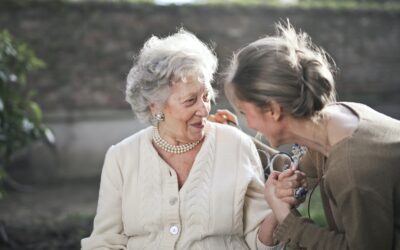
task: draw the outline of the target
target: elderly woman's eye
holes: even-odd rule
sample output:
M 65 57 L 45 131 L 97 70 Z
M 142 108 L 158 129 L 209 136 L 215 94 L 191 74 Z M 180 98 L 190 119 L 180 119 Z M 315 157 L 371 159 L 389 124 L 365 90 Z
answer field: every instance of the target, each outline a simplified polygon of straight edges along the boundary
M 203 95 L 203 100 L 206 101 L 210 101 L 210 97 L 208 92 Z
M 189 104 L 195 102 L 195 98 L 191 98 L 189 99 L 188 99 L 184 102 L 187 104 Z

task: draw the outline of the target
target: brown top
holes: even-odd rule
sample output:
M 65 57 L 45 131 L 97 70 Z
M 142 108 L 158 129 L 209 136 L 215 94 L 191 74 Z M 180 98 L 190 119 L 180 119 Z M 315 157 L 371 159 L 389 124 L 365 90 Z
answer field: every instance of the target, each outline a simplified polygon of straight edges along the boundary
M 333 146 L 328 158 L 324 158 L 321 154 L 309 151 L 315 167 L 305 166 L 304 171 L 313 176 L 322 176 L 321 185 L 321 196 L 330 229 L 319 227 L 310 220 L 301 217 L 293 211 L 275 230 L 275 238 L 291 247 L 300 247 L 308 249 L 358 249 L 362 250 L 391 249 L 400 249 L 400 121 L 391 118 L 375 111 L 365 105 L 353 103 L 341 103 L 359 116 L 359 125 L 352 135 Z

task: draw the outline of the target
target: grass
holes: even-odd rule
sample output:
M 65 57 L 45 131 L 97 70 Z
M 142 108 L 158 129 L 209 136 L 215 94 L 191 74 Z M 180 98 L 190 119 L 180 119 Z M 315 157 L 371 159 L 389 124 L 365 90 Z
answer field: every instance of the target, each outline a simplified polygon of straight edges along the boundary
M 311 197 L 310 208 L 310 219 L 311 219 L 318 225 L 322 227 L 327 227 L 327 224 L 324 213 L 322 203 L 319 186 L 317 187 L 310 198 L 309 194 L 307 198 L 307 199 L 304 203 L 300 205 L 298 209 L 299 211 L 303 216 L 308 218 L 308 204 L 309 200 Z

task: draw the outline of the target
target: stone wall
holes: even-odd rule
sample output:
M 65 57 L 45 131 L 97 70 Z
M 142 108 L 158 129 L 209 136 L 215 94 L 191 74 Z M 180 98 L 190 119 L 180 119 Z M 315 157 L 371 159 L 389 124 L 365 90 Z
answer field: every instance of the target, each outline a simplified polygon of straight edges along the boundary
M 129 108 L 123 101 L 125 78 L 133 57 L 147 38 L 153 34 L 162 36 L 176 31 L 176 27 L 184 27 L 198 35 L 203 40 L 215 44 L 217 53 L 220 59 L 222 69 L 233 51 L 265 34 L 272 34 L 274 22 L 289 18 L 295 26 L 309 33 L 317 44 L 325 48 L 335 59 L 340 70 L 338 78 L 338 89 L 340 100 L 362 101 L 400 119 L 400 81 L 400 12 L 305 9 L 276 9 L 264 7 L 155 6 L 147 5 L 117 4 L 80 4 L 44 3 L 20 6 L 9 4 L 0 4 L 0 28 L 6 28 L 20 39 L 30 43 L 37 53 L 47 64 L 47 69 L 40 72 L 33 77 L 34 87 L 39 89 L 38 100 L 47 111 L 66 110 Z
M 126 126 L 125 120 L 130 119 L 129 108 L 123 98 L 126 75 L 131 65 L 133 57 L 138 51 L 146 39 L 153 34 L 161 36 L 172 33 L 179 27 L 184 27 L 198 35 L 203 41 L 214 44 L 216 52 L 220 60 L 220 67 L 222 71 L 233 51 L 265 34 L 272 34 L 274 22 L 289 18 L 294 25 L 310 34 L 314 41 L 330 53 L 340 69 L 337 77 L 339 100 L 363 102 L 384 113 L 400 119 L 400 12 L 369 11 L 365 10 L 301 9 L 289 8 L 282 9 L 262 7 L 196 6 L 160 6 L 127 4 L 95 3 L 76 4 L 72 3 L 42 3 L 20 5 L 2 2 L 0 6 L 0 29 L 6 28 L 18 38 L 30 44 L 36 52 L 47 64 L 47 68 L 35 74 L 30 78 L 31 86 L 38 91 L 37 99 L 44 109 L 48 123 L 55 129 L 59 148 L 64 157 L 60 164 L 65 167 L 57 175 L 75 176 L 85 172 L 87 176 L 98 174 L 105 149 L 112 143 L 137 130 L 133 125 Z M 42 154 L 40 150 L 28 161 L 34 165 L 55 164 L 35 157 Z M 223 98 L 219 100 L 220 106 L 227 107 Z M 124 113 L 123 117 L 113 115 L 116 111 Z M 118 131 L 118 135 L 106 132 L 114 129 Z M 90 147 L 91 142 L 96 144 L 95 149 Z M 82 167 L 88 169 L 81 172 Z M 68 137 L 72 133 L 75 137 Z

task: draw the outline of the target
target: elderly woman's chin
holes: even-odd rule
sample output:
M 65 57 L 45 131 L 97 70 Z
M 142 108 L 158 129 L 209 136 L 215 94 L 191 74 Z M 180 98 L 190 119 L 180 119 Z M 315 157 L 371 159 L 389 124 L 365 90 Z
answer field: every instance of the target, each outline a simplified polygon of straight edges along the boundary
M 197 141 L 203 139 L 203 138 L 205 135 L 206 127 L 207 129 L 208 125 L 207 121 L 203 121 L 201 122 L 191 123 L 189 126 L 189 136 L 190 140 Z

